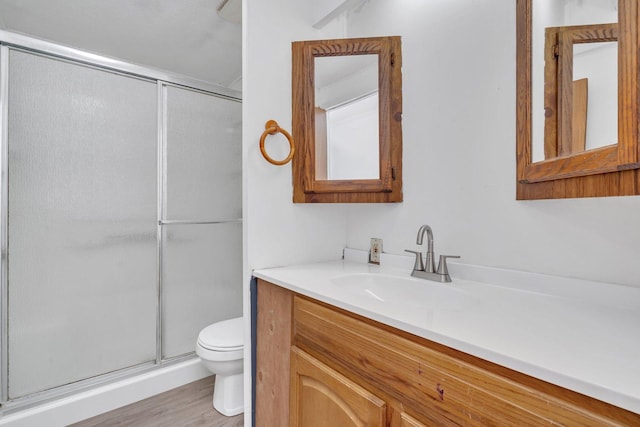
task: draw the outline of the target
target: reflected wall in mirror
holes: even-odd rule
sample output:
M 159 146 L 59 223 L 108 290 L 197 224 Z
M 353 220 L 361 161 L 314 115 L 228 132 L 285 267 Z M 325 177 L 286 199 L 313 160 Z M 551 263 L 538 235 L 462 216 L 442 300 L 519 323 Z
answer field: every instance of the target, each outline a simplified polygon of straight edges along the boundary
M 527 199 L 627 195 L 640 193 L 639 169 L 638 118 L 638 0 L 517 0 L 517 199 Z
M 573 0 L 534 0 L 532 7 L 532 78 L 533 92 L 532 96 L 533 134 L 532 158 L 535 162 L 617 143 L 617 0 L 591 0 L 586 2 Z
M 294 202 L 310 203 L 317 202 L 402 202 L 402 145 L 401 114 L 402 110 L 400 37 L 376 37 L 370 38 L 304 41 L 292 43 L 293 73 L 293 134 L 297 147 L 293 162 Z
M 379 138 L 378 128 L 379 124 L 378 69 L 378 56 L 373 54 L 365 55 L 316 57 L 314 61 L 315 71 L 315 118 L 316 180 L 380 179 L 378 146 Z

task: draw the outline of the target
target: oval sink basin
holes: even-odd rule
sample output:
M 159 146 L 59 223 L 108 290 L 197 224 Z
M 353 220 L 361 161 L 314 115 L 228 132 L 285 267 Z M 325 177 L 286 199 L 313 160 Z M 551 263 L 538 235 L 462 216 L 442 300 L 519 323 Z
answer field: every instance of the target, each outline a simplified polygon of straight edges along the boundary
M 427 310 L 461 310 L 476 303 L 476 299 L 464 291 L 455 288 L 455 284 L 443 284 L 426 280 L 409 277 L 402 277 L 379 274 L 370 274 L 362 273 L 334 277 L 330 280 L 343 291 L 353 296 L 395 306 L 399 305 L 404 306 L 420 308 Z

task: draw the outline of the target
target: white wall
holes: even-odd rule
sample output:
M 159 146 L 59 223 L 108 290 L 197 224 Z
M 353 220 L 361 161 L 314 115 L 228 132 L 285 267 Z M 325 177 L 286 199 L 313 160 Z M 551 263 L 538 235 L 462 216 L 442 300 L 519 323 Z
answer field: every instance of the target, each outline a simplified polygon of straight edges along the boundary
M 243 145 L 245 248 L 248 269 L 338 258 L 346 242 L 346 206 L 297 204 L 292 204 L 292 178 L 291 163 L 284 166 L 272 166 L 262 156 L 259 149 L 259 141 L 267 120 L 274 119 L 285 129 L 291 132 L 291 41 L 343 36 L 342 32 L 326 28 L 321 31 L 313 29 L 311 25 L 311 2 L 291 0 L 273 0 L 269 1 L 252 1 L 245 9 L 244 30 Z M 268 136 L 265 145 L 270 155 L 276 159 L 284 158 L 288 151 L 288 145 L 282 135 Z
M 339 258 L 346 243 L 346 205 L 309 205 L 292 203 L 292 178 L 291 163 L 280 167 L 269 164 L 260 154 L 259 141 L 267 120 L 273 119 L 291 133 L 291 41 L 343 37 L 343 29 L 336 30 L 337 25 L 329 25 L 321 31 L 312 28 L 312 2 L 295 0 L 243 0 L 243 206 L 244 228 L 244 281 L 245 289 L 244 312 L 249 313 L 248 286 L 252 269 Z M 285 158 L 289 147 L 281 136 L 269 136 L 265 144 L 271 156 L 277 159 Z M 249 354 L 249 323 L 245 329 L 245 353 Z M 250 410 L 250 388 L 245 386 L 245 407 Z M 245 372 L 250 372 L 250 359 L 245 357 Z M 245 418 L 246 425 L 250 425 L 251 416 L 247 411 Z M 245 376 L 247 386 L 249 378 Z
M 464 263 L 502 267 L 640 286 L 640 227 L 636 218 L 640 208 L 640 197 L 574 199 L 519 202 L 515 200 L 515 2 L 500 0 L 437 0 L 426 2 L 411 0 L 370 0 L 360 12 L 352 14 L 348 23 L 348 36 L 401 35 L 403 44 L 403 151 L 404 203 L 395 205 L 349 206 L 347 240 L 348 247 L 367 249 L 370 237 L 383 237 L 385 252 L 400 253 L 406 248 L 415 248 L 416 231 L 424 222 L 434 229 L 436 253 L 460 254 Z

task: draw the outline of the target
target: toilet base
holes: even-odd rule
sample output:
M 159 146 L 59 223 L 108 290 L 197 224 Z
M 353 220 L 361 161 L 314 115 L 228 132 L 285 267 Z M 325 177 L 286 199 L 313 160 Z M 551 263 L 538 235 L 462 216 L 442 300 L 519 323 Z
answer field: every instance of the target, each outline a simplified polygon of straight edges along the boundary
M 240 414 L 244 409 L 244 384 L 243 373 L 233 375 L 225 376 L 217 374 L 215 378 L 213 401 L 213 406 L 217 411 L 226 416 L 232 416 Z

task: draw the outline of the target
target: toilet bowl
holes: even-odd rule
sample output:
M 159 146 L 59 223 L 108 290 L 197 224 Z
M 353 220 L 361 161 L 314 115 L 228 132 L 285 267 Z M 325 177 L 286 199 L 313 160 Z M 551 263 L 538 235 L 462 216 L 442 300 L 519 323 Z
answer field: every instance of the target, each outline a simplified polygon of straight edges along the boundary
M 205 367 L 215 374 L 215 380 L 213 398 L 213 406 L 217 411 L 226 416 L 232 416 L 240 413 L 244 410 L 243 399 L 243 318 L 239 317 L 215 323 L 204 328 L 199 334 L 196 345 L 196 352 Z

